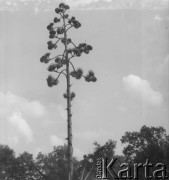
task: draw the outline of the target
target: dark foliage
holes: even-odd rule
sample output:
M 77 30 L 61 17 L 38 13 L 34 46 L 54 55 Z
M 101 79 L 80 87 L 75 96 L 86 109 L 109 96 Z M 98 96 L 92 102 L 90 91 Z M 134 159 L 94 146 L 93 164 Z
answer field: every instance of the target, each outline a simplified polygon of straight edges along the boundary
M 124 154 L 127 162 L 132 164 L 137 163 L 145 163 L 147 158 L 154 166 L 158 163 L 163 163 L 168 166 L 167 167 L 169 172 L 169 169 L 169 142 L 169 136 L 166 135 L 166 130 L 162 127 L 151 127 L 143 126 L 139 132 L 126 132 L 124 136 L 123 136 L 121 140 L 123 144 L 127 144 L 123 151 Z M 143 170 L 140 170 L 140 178 L 145 179 L 144 175 Z M 153 167 L 152 171 L 155 169 Z

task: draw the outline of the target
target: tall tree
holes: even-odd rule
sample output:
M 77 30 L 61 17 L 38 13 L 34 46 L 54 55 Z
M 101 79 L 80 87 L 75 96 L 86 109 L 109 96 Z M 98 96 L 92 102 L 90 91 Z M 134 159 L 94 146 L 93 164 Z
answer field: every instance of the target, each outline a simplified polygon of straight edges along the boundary
M 115 155 L 116 141 L 110 140 L 109 140 L 102 145 L 97 142 L 95 142 L 93 143 L 94 147 L 94 151 L 91 153 L 87 155 L 84 155 L 84 158 L 80 163 L 79 171 L 83 171 L 84 168 L 84 166 L 86 171 L 83 173 L 89 174 L 87 173 L 91 171 L 89 170 L 92 170 L 90 174 L 91 179 L 95 177 L 97 172 L 97 167 L 96 165 L 99 159 L 102 158 L 108 158 L 109 162 L 112 158 L 118 158 L 118 162 L 115 164 L 114 169 L 117 170 L 117 166 L 119 165 L 119 162 L 121 162 L 122 158 L 121 156 L 117 156 Z M 111 177 L 108 178 L 111 179 Z
M 158 163 L 163 163 L 167 165 L 169 164 L 169 137 L 166 133 L 166 130 L 162 127 L 151 127 L 143 126 L 139 132 L 126 132 L 124 136 L 123 135 L 121 140 L 123 144 L 127 144 L 124 148 L 123 152 L 126 158 L 126 161 L 133 164 L 134 163 L 145 163 L 147 158 L 154 166 Z M 144 179 L 144 172 L 139 175 Z
M 14 149 L 12 149 L 5 145 L 0 145 L 0 179 L 6 179 L 11 180 L 15 179 L 17 171 L 16 166 L 16 161 L 15 154 L 13 150 Z
M 15 169 L 16 173 L 15 172 L 16 176 L 15 174 L 15 179 L 19 180 L 23 180 L 38 179 L 38 174 L 36 170 L 32 165 L 33 161 L 34 163 L 33 156 L 33 155 L 27 152 L 23 152 L 23 153 L 19 155 L 16 159 L 15 166 L 14 165 Z
M 67 177 L 67 173 L 68 169 L 66 152 L 67 148 L 66 146 L 57 146 L 59 147 L 54 147 L 52 152 L 48 153 L 49 154 L 45 154 L 39 153 L 37 156 L 35 165 L 39 170 L 39 171 L 46 175 L 49 179 L 60 179 L 58 180 L 66 179 Z
M 49 179 L 52 180 L 52 179 L 59 180 L 63 180 L 67 179 L 68 173 L 67 155 L 67 145 L 63 145 L 65 146 L 58 146 L 53 148 L 52 152 L 48 153 L 49 154 L 44 154 L 40 153 L 37 155 L 35 165 L 38 170 Z M 76 171 L 78 164 L 77 160 L 74 158 L 73 157 L 74 167 L 73 179 L 77 180 L 77 173 Z M 41 176 L 40 173 L 39 175 Z
M 17 157 L 15 157 L 15 154 L 13 150 L 7 146 L 3 145 L 0 145 L 0 179 L 4 179 L 13 180 L 15 179 L 20 180 L 26 180 L 31 179 L 33 180 L 36 176 L 36 172 L 35 170 L 29 162 L 32 161 L 33 163 L 33 155 L 26 152 L 25 152 L 21 154 Z
M 68 167 L 69 175 L 68 179 L 70 180 L 72 179 L 73 167 L 73 158 L 72 135 L 72 123 L 71 102 L 75 96 L 75 92 L 71 92 L 71 88 L 70 77 L 71 76 L 77 79 L 81 79 L 82 76 L 87 82 L 96 82 L 96 78 L 93 71 L 89 71 L 87 75 L 83 75 L 83 71 L 80 67 L 76 69 L 74 65 L 71 60 L 76 57 L 80 57 L 83 53 L 87 54 L 92 50 L 92 46 L 85 43 L 80 43 L 79 45 L 75 45 L 75 43 L 71 40 L 73 39 L 68 38 L 68 31 L 72 28 L 73 28 L 77 29 L 81 27 L 81 23 L 74 17 L 69 18 L 67 11 L 70 7 L 64 3 L 60 3 L 59 6 L 55 10 L 57 17 L 54 18 L 54 22 L 50 23 L 47 27 L 49 31 L 49 38 L 54 40 L 52 42 L 51 40 L 47 42 L 49 51 L 50 50 L 54 50 L 58 48 L 58 44 L 59 42 L 63 43 L 64 47 L 62 53 L 55 56 L 51 57 L 49 52 L 42 56 L 40 60 L 43 63 L 48 63 L 52 61 L 54 62 L 48 66 L 48 71 L 52 72 L 56 74 L 56 77 L 49 75 L 47 79 L 48 87 L 52 87 L 58 84 L 58 80 L 61 75 L 64 75 L 66 78 L 67 89 L 63 96 L 67 99 L 67 123 L 68 139 L 67 137 L 68 143 Z

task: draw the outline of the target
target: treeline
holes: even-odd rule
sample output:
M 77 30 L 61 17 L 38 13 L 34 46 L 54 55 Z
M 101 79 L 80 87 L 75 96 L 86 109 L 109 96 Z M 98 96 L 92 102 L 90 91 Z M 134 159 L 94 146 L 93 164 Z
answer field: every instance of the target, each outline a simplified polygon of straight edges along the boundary
M 109 158 L 109 160 L 117 158 L 117 161 L 113 165 L 113 171 L 117 173 L 121 168 L 122 170 L 122 165 L 131 164 L 131 168 L 134 163 L 146 163 L 147 159 L 153 166 L 149 171 L 148 177 L 150 177 L 155 169 L 158 163 L 163 163 L 166 167 L 165 178 L 169 173 L 169 135 L 166 134 L 166 130 L 162 127 L 149 127 L 143 126 L 139 132 L 127 132 L 122 136 L 121 141 L 124 146 L 123 152 L 123 156 L 119 156 L 115 154 L 116 142 L 112 140 L 108 140 L 103 146 L 94 141 L 93 148 L 93 153 L 84 155 L 82 160 L 78 160 L 74 157 L 74 169 L 73 180 L 96 180 L 96 175 L 98 170 L 96 164 L 99 158 Z M 9 147 L 5 145 L 0 145 L 0 180 L 48 180 L 66 180 L 68 176 L 67 153 L 67 145 L 62 146 L 54 147 L 51 153 L 45 154 L 44 155 L 41 151 L 34 159 L 32 154 L 25 152 L 16 157 L 14 151 Z M 128 168 L 128 171 L 123 172 L 123 179 L 128 179 L 127 173 L 131 173 L 133 176 L 134 170 Z M 142 168 L 138 173 L 138 177 L 142 180 L 147 179 L 145 176 L 145 171 L 144 173 Z M 157 173 L 158 177 L 162 176 L 163 171 L 162 170 Z M 115 179 L 109 173 L 108 175 L 108 179 Z M 157 179 L 152 176 L 151 180 L 152 179 Z M 127 169 L 127 165 L 125 168 Z

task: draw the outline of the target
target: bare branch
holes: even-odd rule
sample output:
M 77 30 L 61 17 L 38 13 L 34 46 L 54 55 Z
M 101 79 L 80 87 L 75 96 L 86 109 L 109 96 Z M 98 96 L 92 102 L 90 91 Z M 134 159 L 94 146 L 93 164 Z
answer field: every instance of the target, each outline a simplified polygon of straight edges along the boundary
M 84 179 L 84 180 L 88 180 L 87 179 L 91 172 L 93 168 L 93 165 L 92 167 Z
M 58 79 L 59 78 L 61 74 L 63 74 L 67 77 L 68 76 L 64 73 L 62 72 L 67 70 L 65 69 L 63 69 L 63 70 L 59 72 L 56 70 L 55 71 L 56 73 L 60 73 L 59 74 L 56 79 L 57 81 Z
M 83 180 L 84 175 L 86 167 L 86 163 L 83 169 L 82 174 L 80 180 Z
M 65 49 L 62 55 L 62 61 L 63 59 L 64 55 L 66 51 Z
M 77 48 L 77 47 L 71 40 L 71 45 L 72 43 L 74 47 Z
M 70 63 L 70 59 L 72 59 L 72 58 L 77 56 L 73 55 L 68 59 Z
M 55 45 L 59 42 L 62 38 L 60 38 L 56 41 Z
M 66 24 L 65 27 L 65 29 L 68 25 L 72 26 L 70 24 Z M 64 28 L 64 25 L 61 27 Z
M 76 72 L 75 68 L 72 62 L 70 61 L 69 61 L 74 71 Z
M 64 55 L 58 55 L 54 57 L 49 59 L 50 60 L 52 60 L 60 56 L 62 57 Z
M 49 178 L 40 171 L 32 161 L 30 161 L 30 162 L 39 174 L 46 179 L 49 180 Z
M 74 27 L 71 25 L 67 30 L 66 28 L 66 33 L 70 28 Z
M 63 38 L 61 37 L 56 36 L 54 37 L 60 40 Z

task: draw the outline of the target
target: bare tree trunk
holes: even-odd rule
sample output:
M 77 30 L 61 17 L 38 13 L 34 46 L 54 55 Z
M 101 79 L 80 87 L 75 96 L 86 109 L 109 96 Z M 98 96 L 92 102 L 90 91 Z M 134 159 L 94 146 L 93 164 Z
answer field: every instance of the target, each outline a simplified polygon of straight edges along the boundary
M 70 83 L 69 64 L 67 48 L 67 35 L 65 22 L 65 18 L 63 16 L 64 29 L 65 29 L 64 33 L 65 43 L 66 62 L 67 62 L 66 66 L 67 82 L 67 119 L 68 117 L 67 122 L 68 139 L 68 166 L 69 170 L 68 174 L 69 178 L 67 179 L 72 180 L 73 172 L 73 154 L 72 137 L 72 123 L 71 116 L 72 118 L 71 109 L 71 94 L 70 87 L 71 87 Z

